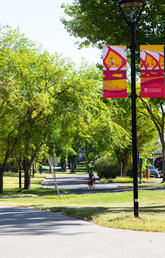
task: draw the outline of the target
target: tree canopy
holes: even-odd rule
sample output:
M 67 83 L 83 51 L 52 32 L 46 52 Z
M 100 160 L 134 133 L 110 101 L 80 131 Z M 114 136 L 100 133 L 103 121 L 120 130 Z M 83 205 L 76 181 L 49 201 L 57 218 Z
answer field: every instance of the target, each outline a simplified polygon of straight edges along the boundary
M 101 48 L 103 44 L 114 45 L 125 44 L 129 46 L 130 42 L 130 28 L 125 22 L 119 9 L 117 6 L 117 0 L 75 0 L 69 5 L 61 5 L 68 17 L 69 18 L 63 18 L 62 21 L 66 29 L 70 34 L 80 38 L 79 46 L 83 46 L 94 45 Z M 144 44 L 165 44 L 165 5 L 163 0 L 146 0 L 146 5 L 143 11 L 142 15 L 136 28 L 136 39 L 137 45 Z M 144 113 L 148 112 L 148 116 L 153 122 L 159 136 L 162 147 L 163 161 L 164 179 L 165 181 L 165 158 L 164 135 L 164 112 L 161 105 L 164 104 L 164 99 L 158 99 L 156 100 L 150 100 L 142 101 L 146 110 Z M 138 17 L 139 9 L 134 7 L 133 12 L 134 17 Z M 126 15 L 130 20 L 130 12 L 129 8 L 124 11 Z M 138 108 L 142 108 L 139 104 Z
M 1 68 L 0 79 L 0 146 L 1 150 L 0 157 L 1 168 L 0 173 L 0 191 L 3 192 L 3 174 L 10 159 L 18 162 L 22 161 L 25 177 L 24 188 L 30 188 L 30 167 L 40 154 L 46 155 L 53 154 L 65 159 L 70 155 L 75 156 L 80 147 L 87 146 L 89 151 L 94 150 L 94 155 L 104 152 L 115 144 L 123 145 L 127 142 L 126 132 L 120 125 L 114 122 L 111 118 L 113 111 L 104 102 L 102 98 L 102 75 L 99 69 L 94 66 L 90 66 L 85 62 L 76 69 L 74 65 L 57 54 L 51 55 L 45 51 L 41 51 L 27 38 L 17 30 L 13 30 L 10 28 L 2 28 L 0 38 L 1 42 L 0 49 L 0 64 Z M 92 155 L 88 156 L 88 161 L 92 160 Z M 124 140 L 121 143 L 120 138 L 122 135 Z
M 16 163 L 22 163 L 25 177 L 24 188 L 29 190 L 30 186 L 30 168 L 36 160 L 54 155 L 59 156 L 62 162 L 68 158 L 74 162 L 81 147 L 86 149 L 86 159 L 87 165 L 97 156 L 106 152 L 115 151 L 118 157 L 119 163 L 129 156 L 130 148 L 130 126 L 129 101 L 112 99 L 106 100 L 102 98 L 102 72 L 94 66 L 90 66 L 84 61 L 77 69 L 74 64 L 66 60 L 57 54 L 51 55 L 46 51 L 42 51 L 36 48 L 35 44 L 17 30 L 14 30 L 9 27 L 2 27 L 0 33 L 0 65 L 1 69 L 0 76 L 0 163 L 0 192 L 3 192 L 3 174 L 10 160 Z M 72 7 L 67 7 L 66 11 L 72 18 L 70 22 L 66 23 L 63 21 L 70 32 L 83 38 L 85 36 L 87 40 L 84 44 L 92 43 L 109 42 L 112 38 L 116 43 L 120 38 L 120 33 L 114 28 L 111 19 L 111 27 L 116 36 L 103 32 L 100 26 L 100 33 L 97 31 L 102 22 L 101 17 L 101 6 L 107 6 L 109 12 L 111 8 L 112 14 L 115 17 L 118 11 L 112 7 L 116 8 L 116 1 L 83 1 L 75 1 Z M 143 153 L 143 147 L 150 143 L 145 136 L 145 129 L 147 126 L 146 114 L 139 114 L 139 142 Z M 97 17 L 98 24 L 92 23 L 92 16 L 99 10 Z M 151 125 L 147 134 L 153 137 L 154 132 Z M 80 27 L 83 33 L 78 35 Z M 103 41 L 103 34 L 108 36 Z M 94 26 L 90 28 L 89 20 Z M 81 19 L 83 19 L 83 26 L 81 26 Z M 111 29 L 107 26 L 107 30 Z
M 100 47 L 104 44 L 109 44 L 113 45 L 118 44 L 130 44 L 130 35 L 129 31 L 130 29 L 124 21 L 119 9 L 116 4 L 119 1 L 115 0 L 73 0 L 73 4 L 63 4 L 62 7 L 69 18 L 62 18 L 62 22 L 69 33 L 77 38 L 78 37 L 83 40 L 79 42 L 79 46 L 87 45 L 94 45 Z M 164 38 L 165 32 L 165 9 L 164 0 L 148 0 L 144 10 L 141 18 L 137 27 L 137 44 L 159 44 L 163 44 L 165 40 Z M 138 9 L 133 12 L 136 17 Z

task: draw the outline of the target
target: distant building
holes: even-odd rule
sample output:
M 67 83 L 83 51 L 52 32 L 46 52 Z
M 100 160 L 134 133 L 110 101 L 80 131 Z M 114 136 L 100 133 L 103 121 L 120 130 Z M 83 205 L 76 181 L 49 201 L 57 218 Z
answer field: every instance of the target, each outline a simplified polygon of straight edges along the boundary
M 85 149 L 81 149 L 83 150 L 80 150 L 78 155 L 77 162 L 84 161 L 85 161 L 86 152 Z

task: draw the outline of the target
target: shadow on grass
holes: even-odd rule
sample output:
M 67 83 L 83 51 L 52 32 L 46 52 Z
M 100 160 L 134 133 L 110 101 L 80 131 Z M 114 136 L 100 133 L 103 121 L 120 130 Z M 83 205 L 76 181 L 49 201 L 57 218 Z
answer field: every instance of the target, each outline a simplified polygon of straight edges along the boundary
M 61 207 L 54 207 L 48 208 L 50 211 L 55 212 L 60 212 L 66 215 L 78 218 L 88 220 L 92 220 L 94 216 L 95 217 L 100 216 L 98 215 L 103 215 L 107 213 L 113 214 L 117 214 L 121 213 L 121 215 L 127 213 L 133 213 L 133 207 L 71 207 L 63 206 Z M 154 213 L 165 213 L 165 205 L 159 206 L 147 206 L 139 208 L 139 212 L 143 212 L 143 214 Z
M 88 220 L 92 220 L 93 218 L 93 217 L 101 215 L 107 213 L 115 213 L 124 212 L 122 213 L 128 212 L 132 212 L 133 210 L 132 208 L 128 207 L 118 208 L 120 207 L 111 207 L 113 208 L 107 207 L 68 207 L 62 206 L 64 207 L 53 207 L 47 208 L 50 210 L 48 211 L 56 212 L 60 212 L 66 215 L 82 219 Z
M 160 205 L 158 206 L 145 206 L 140 208 L 140 211 L 144 213 L 165 213 L 165 205 Z
M 39 188 L 28 190 L 24 189 L 14 188 L 15 189 L 11 188 L 5 189 L 3 194 L 0 194 L 0 198 L 6 196 L 10 196 L 8 197 L 16 195 L 16 197 L 19 193 L 19 196 L 27 194 L 30 195 L 34 195 L 32 194 L 40 196 L 49 195 L 57 195 L 57 191 L 54 189 L 43 188 L 37 187 Z M 66 192 L 67 191 L 61 189 L 59 190 L 60 194 L 65 194 Z

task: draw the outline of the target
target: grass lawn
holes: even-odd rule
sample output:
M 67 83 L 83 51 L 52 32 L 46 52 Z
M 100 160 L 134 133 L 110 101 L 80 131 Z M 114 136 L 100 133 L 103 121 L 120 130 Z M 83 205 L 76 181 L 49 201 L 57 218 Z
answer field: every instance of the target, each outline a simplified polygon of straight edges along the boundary
M 56 170 L 56 175 L 68 176 L 72 176 L 76 174 L 86 174 L 88 173 L 87 169 L 85 165 L 85 163 L 84 163 L 80 162 L 82 163 L 77 163 L 77 165 L 75 171 L 76 172 L 71 172 L 71 169 L 67 169 L 67 171 L 66 172 L 61 170 Z M 47 174 L 47 176 L 51 176 L 53 175 L 49 173 L 49 166 L 45 165 L 42 165 L 42 170 L 44 174 Z
M 55 190 L 44 189 L 40 188 L 40 184 L 44 177 L 44 175 L 36 174 L 34 179 L 32 179 L 32 189 L 33 190 L 19 193 L 20 196 L 25 194 L 37 193 L 42 196 L 15 198 L 10 198 L 8 192 L 13 195 L 17 194 L 18 186 L 18 178 L 11 176 L 4 177 L 5 185 L 5 193 L 4 197 L 8 194 L 8 198 L 0 198 L 0 206 L 13 206 L 30 207 L 47 210 L 55 212 L 61 212 L 64 214 L 90 221 L 97 224 L 104 226 L 115 228 L 129 229 L 133 230 L 156 231 L 165 232 L 165 191 L 149 191 L 139 190 L 139 207 L 140 205 L 139 213 L 140 217 L 138 219 L 133 216 L 133 192 L 111 193 L 85 194 L 81 195 L 71 195 L 63 194 L 59 197 L 53 194 Z
M 105 179 L 107 178 L 102 179 L 102 182 L 107 183 L 133 183 L 133 178 L 127 177 L 115 177 L 117 178 Z M 147 178 L 142 178 L 141 181 L 141 183 L 151 183 L 155 182 L 155 179 L 153 178 L 145 179 Z
M 0 196 L 10 196 L 17 195 L 32 194 L 42 195 L 47 194 L 54 194 L 54 189 L 47 189 L 40 187 L 41 184 L 47 176 L 47 174 L 42 174 L 36 173 L 34 178 L 31 178 L 31 190 L 25 190 L 23 189 L 24 185 L 24 179 L 22 174 L 22 188 L 20 191 L 19 186 L 19 182 L 18 173 L 12 173 L 6 172 L 4 175 L 4 194 Z

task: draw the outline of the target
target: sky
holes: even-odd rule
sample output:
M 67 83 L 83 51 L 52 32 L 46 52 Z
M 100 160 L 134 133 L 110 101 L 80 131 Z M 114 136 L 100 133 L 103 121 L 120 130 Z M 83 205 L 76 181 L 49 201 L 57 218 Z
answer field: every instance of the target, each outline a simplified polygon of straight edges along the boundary
M 94 48 L 84 48 L 79 50 L 77 45 L 74 43 L 79 40 L 71 35 L 65 30 L 63 25 L 60 21 L 60 17 L 64 16 L 63 9 L 60 7 L 62 3 L 71 3 L 73 0 L 0 0 L 0 25 L 8 25 L 14 28 L 19 27 L 21 33 L 23 33 L 34 42 L 43 49 L 47 50 L 51 53 L 56 52 L 60 54 L 65 58 L 69 57 L 77 64 L 79 64 L 83 58 L 89 62 L 89 64 L 96 63 L 101 63 L 101 50 Z

